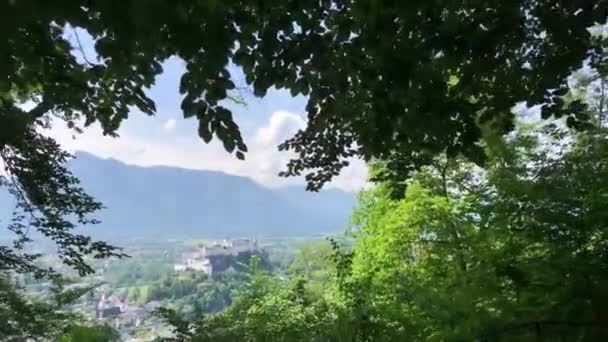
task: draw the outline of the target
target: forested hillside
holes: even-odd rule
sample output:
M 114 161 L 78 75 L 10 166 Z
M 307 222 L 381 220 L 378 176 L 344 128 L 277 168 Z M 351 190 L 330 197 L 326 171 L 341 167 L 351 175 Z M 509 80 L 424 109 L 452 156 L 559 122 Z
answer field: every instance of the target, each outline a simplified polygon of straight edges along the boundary
M 571 136 L 573 142 L 562 147 L 553 137 L 561 131 L 552 126 L 540 128 L 521 128 L 509 139 L 488 138 L 486 149 L 489 159 L 484 169 L 462 160 L 439 157 L 429 166 L 406 178 L 379 182 L 374 189 L 362 192 L 354 215 L 353 248 L 345 249 L 334 243 L 334 253 L 320 262 L 326 273 L 321 279 L 308 276 L 304 269 L 287 283 L 281 282 L 264 272 L 253 272 L 247 288 L 227 311 L 216 316 L 202 317 L 181 329 L 177 340 L 196 341 L 532 341 L 540 339 L 552 341 L 600 341 L 608 338 L 605 286 L 608 282 L 608 137 L 605 128 Z M 385 163 L 378 161 L 371 165 L 374 173 L 385 172 Z

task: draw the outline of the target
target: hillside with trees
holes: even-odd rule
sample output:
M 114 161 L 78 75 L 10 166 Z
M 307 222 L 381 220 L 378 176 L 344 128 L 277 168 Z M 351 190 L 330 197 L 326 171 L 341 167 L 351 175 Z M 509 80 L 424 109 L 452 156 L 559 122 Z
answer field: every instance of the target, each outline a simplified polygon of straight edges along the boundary
M 245 290 L 227 311 L 215 316 L 204 316 L 188 325 L 182 322 L 178 341 L 453 341 L 600 341 L 608 338 L 605 288 L 608 281 L 608 239 L 606 230 L 608 199 L 608 138 L 605 127 L 572 136 L 573 142 L 565 146 L 557 145 L 552 136 L 560 133 L 558 128 L 547 126 L 521 129 L 510 139 L 497 139 L 487 146 L 488 162 L 483 170 L 467 161 L 437 158 L 432 166 L 423 168 L 401 182 L 394 180 L 378 183 L 374 189 L 361 193 L 359 206 L 354 215 L 353 248 L 345 250 L 334 244 L 334 251 L 325 258 L 324 268 L 327 276 L 311 279 L 305 266 L 286 284 L 264 272 L 253 272 Z M 379 161 L 373 165 L 374 172 L 384 172 L 385 164 Z

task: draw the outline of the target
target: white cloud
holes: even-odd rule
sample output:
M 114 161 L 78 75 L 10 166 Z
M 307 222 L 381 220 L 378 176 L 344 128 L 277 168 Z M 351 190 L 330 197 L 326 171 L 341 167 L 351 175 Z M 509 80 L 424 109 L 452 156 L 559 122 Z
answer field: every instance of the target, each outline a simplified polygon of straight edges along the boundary
M 258 130 L 255 138 L 256 144 L 264 146 L 271 145 L 277 145 L 291 136 L 298 130 L 304 128 L 306 124 L 305 119 L 296 114 L 285 111 L 278 111 L 273 113 L 267 126 L 262 127 Z
M 260 169 L 262 178 L 268 183 L 272 182 L 276 177 L 277 173 L 285 167 L 290 158 L 294 157 L 294 153 L 282 152 L 277 151 L 277 146 L 299 130 L 306 128 L 306 120 L 300 115 L 285 111 L 278 111 L 273 113 L 267 125 L 258 129 L 255 138 L 255 143 L 253 147 L 256 151 L 252 156 Z M 341 174 L 325 187 L 335 187 L 350 191 L 357 191 L 363 187 L 367 178 L 367 168 L 364 162 L 357 159 L 353 159 L 350 166 L 342 170 Z M 286 182 L 295 183 L 303 183 L 302 179 L 291 179 Z
M 168 119 L 163 125 L 164 130 L 168 132 L 171 132 L 175 130 L 176 124 L 176 120 L 174 119 Z
M 277 145 L 305 126 L 305 119 L 300 115 L 285 111 L 275 111 L 263 126 L 245 138 L 249 148 L 245 161 L 239 160 L 225 151 L 221 143 L 216 138 L 209 144 L 205 144 L 196 134 L 195 130 L 188 136 L 179 135 L 169 140 L 133 135 L 121 128 L 118 132 L 119 138 L 104 137 L 101 133 L 101 129 L 95 125 L 86 129 L 84 133 L 73 137 L 72 132 L 63 125 L 58 124 L 48 133 L 66 148 L 71 151 L 83 150 L 105 158 L 111 157 L 129 164 L 144 166 L 167 165 L 195 169 L 215 170 L 251 178 L 265 186 L 276 187 L 292 184 L 304 184 L 303 177 L 295 178 L 281 178 L 276 175 L 284 168 L 292 153 L 278 152 Z M 335 187 L 354 192 L 364 186 L 367 170 L 363 162 L 355 160 L 352 165 L 343 170 L 342 174 L 326 187 Z M 174 130 L 176 123 L 173 118 L 162 123 L 165 130 Z M 150 118 L 151 121 L 159 118 Z

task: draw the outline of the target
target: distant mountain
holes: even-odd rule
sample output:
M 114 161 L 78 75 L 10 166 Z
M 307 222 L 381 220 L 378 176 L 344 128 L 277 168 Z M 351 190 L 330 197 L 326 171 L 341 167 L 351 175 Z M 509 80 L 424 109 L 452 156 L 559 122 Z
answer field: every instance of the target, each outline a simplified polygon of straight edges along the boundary
M 354 194 L 333 189 L 314 193 L 306 192 L 303 187 L 290 187 L 270 190 L 248 178 L 212 171 L 193 170 L 171 167 L 142 167 L 129 165 L 113 159 L 104 159 L 79 151 L 74 159 L 69 162 L 69 167 L 81 180 L 85 189 L 107 207 L 99 213 L 98 217 L 103 223 L 92 228 L 93 235 L 103 237 L 190 237 L 274 236 L 302 235 L 339 232 L 344 229 L 355 202 Z M 0 203 L 8 204 L 7 194 L 0 194 Z

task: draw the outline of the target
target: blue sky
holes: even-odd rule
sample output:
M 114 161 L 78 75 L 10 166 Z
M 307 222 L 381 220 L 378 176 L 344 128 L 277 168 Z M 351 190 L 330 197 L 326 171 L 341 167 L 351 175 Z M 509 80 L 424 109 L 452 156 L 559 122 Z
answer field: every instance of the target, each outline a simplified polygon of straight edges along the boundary
M 193 118 L 184 120 L 180 108 L 181 96 L 178 92 L 179 81 L 184 69 L 183 62 L 177 58 L 171 58 L 163 64 L 164 73 L 157 78 L 156 83 L 148 92 L 157 105 L 157 116 L 151 117 L 134 111 L 118 131 L 120 138 L 103 137 L 98 126 L 89 127 L 85 132 L 73 139 L 73 133 L 58 122 L 49 133 L 70 151 L 82 150 L 106 158 L 111 157 L 127 163 L 144 166 L 155 165 L 166 165 L 197 169 L 215 170 L 248 177 L 271 188 L 293 184 L 304 184 L 303 177 L 284 179 L 277 176 L 292 155 L 277 150 L 276 146 L 306 124 L 305 111 L 306 97 L 292 98 L 288 91 L 270 90 L 265 98 L 257 98 L 247 91 L 242 93 L 246 105 L 229 104 L 249 148 L 246 161 L 241 161 L 225 152 L 220 142 L 216 140 L 206 145 L 197 135 L 197 121 Z M 362 161 L 354 160 L 348 168 L 327 187 L 335 187 L 356 192 L 365 185 L 367 169 Z M 75 48 L 79 45 L 74 32 L 77 32 L 88 60 L 96 58 L 91 37 L 83 30 L 74 31 L 68 27 L 65 34 Z M 238 68 L 230 67 L 230 71 L 237 86 L 245 86 L 244 77 Z M 538 107 L 526 110 L 531 116 L 523 120 L 532 120 L 539 115 Z M 82 51 L 74 48 L 74 55 L 82 61 Z M 514 110 L 521 114 L 524 108 L 520 106 Z M 601 26 L 601 35 L 607 26 Z
M 249 150 L 245 161 L 238 160 L 232 155 L 225 152 L 221 143 L 217 139 L 206 145 L 197 135 L 197 119 L 184 119 L 180 108 L 181 96 L 178 91 L 179 80 L 183 72 L 183 61 L 177 58 L 171 58 L 163 64 L 164 72 L 157 78 L 156 83 L 149 91 L 149 95 L 156 102 L 157 115 L 152 117 L 133 111 L 118 131 L 120 138 L 104 137 L 98 125 L 91 126 L 82 134 L 76 136 L 61 123 L 57 122 L 48 134 L 55 138 L 67 149 L 73 151 L 81 150 L 106 158 L 111 157 L 131 164 L 144 166 L 155 165 L 166 165 L 197 169 L 215 170 L 248 177 L 266 186 L 275 187 L 293 184 L 304 184 L 303 177 L 286 179 L 276 176 L 290 157 L 289 153 L 277 151 L 277 145 L 306 124 L 305 113 L 306 98 L 301 96 L 293 98 L 288 91 L 271 89 L 264 98 L 257 98 L 247 91 L 240 92 L 247 105 L 227 103 L 241 129 Z M 356 192 L 364 185 L 367 172 L 364 162 L 356 161 L 328 186 Z M 88 60 L 93 60 L 95 56 L 91 39 L 85 32 L 79 30 L 78 34 Z M 231 67 L 230 71 L 237 85 L 245 85 L 244 77 L 238 68 Z M 72 34 L 68 29 L 68 38 L 74 42 Z

